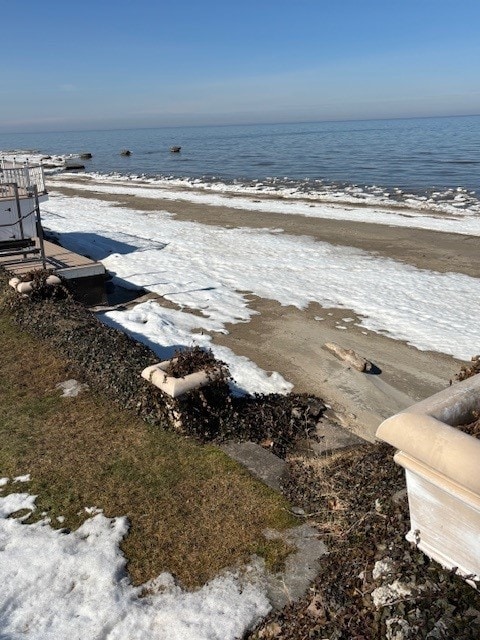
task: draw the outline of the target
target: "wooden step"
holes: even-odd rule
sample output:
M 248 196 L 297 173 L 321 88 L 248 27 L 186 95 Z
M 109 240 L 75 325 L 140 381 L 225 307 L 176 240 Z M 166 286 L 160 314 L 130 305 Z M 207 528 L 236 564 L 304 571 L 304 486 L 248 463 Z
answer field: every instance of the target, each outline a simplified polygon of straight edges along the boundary
M 6 240 L 0 241 L 0 251 L 3 255 L 3 251 L 15 249 L 20 249 L 35 246 L 35 240 L 31 238 L 27 238 L 23 239 L 16 239 Z
M 35 254 L 39 254 L 41 249 L 37 248 L 24 248 L 26 249 L 21 249 L 14 251 L 2 251 L 0 248 L 0 257 L 3 257 L 20 256 L 28 254 L 29 255 Z

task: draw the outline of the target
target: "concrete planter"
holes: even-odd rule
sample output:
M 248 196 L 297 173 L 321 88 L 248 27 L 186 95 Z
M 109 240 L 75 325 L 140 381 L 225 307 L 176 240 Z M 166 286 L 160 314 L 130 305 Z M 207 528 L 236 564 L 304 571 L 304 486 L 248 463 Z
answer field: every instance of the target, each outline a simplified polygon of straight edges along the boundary
M 433 396 L 384 421 L 377 430 L 377 438 L 391 444 L 399 450 L 394 457 L 395 462 L 405 468 L 411 524 L 407 539 L 414 543 L 425 553 L 448 569 L 457 569 L 458 573 L 474 582 L 480 581 L 480 440 L 458 430 L 455 426 L 472 422 L 480 408 L 480 375 L 476 375 Z
M 161 362 L 146 368 L 141 373 L 142 377 L 149 381 L 172 398 L 176 398 L 192 390 L 206 386 L 220 375 L 220 370 L 207 373 L 204 369 L 182 377 L 178 377 L 170 376 L 165 373 L 171 363 L 176 361 L 175 359 Z
M 182 401 L 182 397 L 189 392 L 207 386 L 221 375 L 221 369 L 210 371 L 200 370 L 191 374 L 181 377 L 176 377 L 165 374 L 171 362 L 177 361 L 174 359 L 161 362 L 148 367 L 142 371 L 141 376 L 150 382 L 168 396 L 166 402 L 171 422 L 176 430 L 182 432 L 184 431 L 184 414 Z

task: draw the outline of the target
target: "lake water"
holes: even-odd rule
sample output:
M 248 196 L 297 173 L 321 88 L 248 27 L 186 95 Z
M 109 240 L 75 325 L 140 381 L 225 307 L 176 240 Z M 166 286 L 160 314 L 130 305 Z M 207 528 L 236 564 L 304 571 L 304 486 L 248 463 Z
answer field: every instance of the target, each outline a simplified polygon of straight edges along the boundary
M 66 154 L 90 151 L 94 157 L 86 162 L 86 171 L 163 178 L 201 179 L 201 183 L 248 183 L 261 181 L 307 191 L 324 187 L 340 191 L 357 185 L 372 192 L 393 190 L 391 194 L 395 198 L 395 190 L 430 197 L 434 191 L 455 190 L 459 187 L 471 192 L 467 197 L 477 199 L 480 189 L 480 116 L 461 117 L 239 126 L 193 127 L 26 134 L 0 134 L 0 150 L 29 149 L 48 154 Z M 172 153 L 168 150 L 174 145 L 182 146 L 181 153 Z M 132 152 L 130 157 L 120 156 L 120 150 L 126 148 Z

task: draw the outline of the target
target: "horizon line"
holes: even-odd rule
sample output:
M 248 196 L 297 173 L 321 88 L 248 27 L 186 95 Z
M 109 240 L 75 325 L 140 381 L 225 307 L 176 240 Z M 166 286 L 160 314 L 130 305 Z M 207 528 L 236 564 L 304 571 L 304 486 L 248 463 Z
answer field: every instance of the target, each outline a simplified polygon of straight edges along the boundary
M 239 123 L 239 122 L 212 124 L 188 124 L 145 126 L 137 126 L 102 128 L 91 128 L 39 131 L 0 131 L 0 135 L 17 135 L 75 133 L 116 131 L 166 129 L 193 128 L 224 127 L 263 126 L 334 123 L 359 122 L 392 121 L 405 120 L 461 118 L 479 117 L 480 113 L 473 113 L 471 114 L 460 114 L 417 116 L 407 116 L 364 118 L 338 119 L 308 120 L 275 121 L 269 122 L 251 122 Z

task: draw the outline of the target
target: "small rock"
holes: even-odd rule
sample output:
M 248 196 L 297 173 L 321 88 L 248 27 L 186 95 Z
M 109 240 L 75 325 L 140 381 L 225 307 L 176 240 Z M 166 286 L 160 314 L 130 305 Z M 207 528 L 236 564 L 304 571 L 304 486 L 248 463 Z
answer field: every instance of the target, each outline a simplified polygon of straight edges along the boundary
M 88 385 L 81 383 L 74 379 L 69 379 L 69 380 L 56 384 L 56 388 L 64 390 L 61 397 L 77 397 L 81 391 L 88 388 Z
M 392 500 L 395 504 L 399 504 L 403 502 L 407 497 L 407 489 L 405 488 L 395 492 L 392 496 Z
M 316 618 L 325 619 L 325 608 L 323 604 L 323 601 L 320 595 L 316 595 L 312 600 L 306 610 L 311 616 Z
M 393 583 L 376 588 L 372 593 L 372 597 L 374 605 L 377 609 L 402 599 L 412 596 L 413 592 L 412 588 L 408 585 L 403 583 L 396 579 Z
M 392 559 L 388 557 L 376 562 L 373 569 L 372 574 L 373 579 L 376 580 L 383 577 L 388 575 L 393 572 L 394 568 L 394 563 Z
M 274 441 L 270 439 L 265 439 L 260 442 L 260 445 L 265 448 L 272 448 L 274 445 Z
M 402 618 L 398 617 L 394 617 L 386 620 L 386 637 L 385 635 L 386 640 L 406 640 L 412 637 L 411 631 L 414 631 L 407 622 L 407 621 Z
M 309 415 L 310 415 L 315 418 L 319 417 L 322 412 L 325 408 L 325 407 L 322 403 L 318 402 L 314 402 L 309 405 Z

